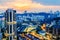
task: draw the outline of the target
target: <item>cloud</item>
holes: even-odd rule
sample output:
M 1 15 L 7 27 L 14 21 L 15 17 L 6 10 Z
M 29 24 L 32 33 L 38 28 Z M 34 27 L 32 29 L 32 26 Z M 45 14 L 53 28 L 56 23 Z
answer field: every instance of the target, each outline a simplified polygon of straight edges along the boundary
M 12 0 L 8 1 L 4 1 L 6 2 L 2 1 L 4 2 L 2 6 L 0 3 L 0 9 L 4 9 L 11 8 L 15 9 L 21 12 L 25 11 L 25 10 L 34 12 L 32 11 L 38 11 L 36 12 L 41 11 L 47 11 L 51 10 L 55 11 L 56 10 L 60 10 L 60 6 L 51 6 L 43 5 L 39 3 L 37 3 L 31 0 L 17 0 L 11 1 Z

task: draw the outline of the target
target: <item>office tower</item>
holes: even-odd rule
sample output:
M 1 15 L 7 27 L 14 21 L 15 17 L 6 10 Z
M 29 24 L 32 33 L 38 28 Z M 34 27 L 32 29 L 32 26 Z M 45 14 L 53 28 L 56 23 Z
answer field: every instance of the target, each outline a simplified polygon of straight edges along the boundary
M 2 34 L 2 30 L 4 27 L 4 19 L 3 15 L 0 14 L 0 40 L 2 40 L 2 36 L 3 38 Z
M 16 10 L 11 9 L 7 9 L 9 10 L 6 10 L 5 15 L 5 22 L 6 30 L 8 34 L 16 33 L 16 20 L 15 16 Z M 8 40 L 14 40 L 14 36 L 8 36 Z

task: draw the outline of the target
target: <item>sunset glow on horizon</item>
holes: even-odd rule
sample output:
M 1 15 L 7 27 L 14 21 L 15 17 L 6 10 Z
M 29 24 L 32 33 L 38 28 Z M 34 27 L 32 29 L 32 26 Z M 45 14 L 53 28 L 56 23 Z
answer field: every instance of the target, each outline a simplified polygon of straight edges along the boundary
M 52 11 L 60 10 L 60 6 L 56 6 L 52 5 L 54 6 L 50 5 L 45 5 L 35 2 L 31 0 L 12 0 L 14 1 L 10 0 L 11 1 L 5 0 L 6 1 L 2 0 L 5 2 L 3 3 L 4 2 L 0 3 L 0 9 L 3 9 L 12 8 L 22 12 L 23 11 L 27 10 L 28 11 L 33 11 L 31 12 L 36 11 L 45 11 L 54 10 Z

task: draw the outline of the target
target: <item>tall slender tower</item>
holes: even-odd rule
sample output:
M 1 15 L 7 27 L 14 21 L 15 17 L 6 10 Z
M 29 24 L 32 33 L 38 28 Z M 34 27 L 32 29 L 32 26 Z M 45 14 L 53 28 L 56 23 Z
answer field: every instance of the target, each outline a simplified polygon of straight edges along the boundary
M 5 15 L 5 22 L 6 20 L 5 24 L 6 22 L 5 26 L 6 24 L 6 29 L 8 34 L 12 34 L 13 32 L 16 33 L 16 20 L 15 16 L 16 10 L 11 9 L 7 9 L 9 10 L 6 10 Z M 12 36 L 8 36 L 8 40 L 14 40 L 14 37 Z

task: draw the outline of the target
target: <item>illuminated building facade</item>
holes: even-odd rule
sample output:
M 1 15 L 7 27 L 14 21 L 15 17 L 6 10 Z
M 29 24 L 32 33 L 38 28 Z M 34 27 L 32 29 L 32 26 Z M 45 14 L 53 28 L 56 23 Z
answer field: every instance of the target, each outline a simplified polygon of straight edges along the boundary
M 5 17 L 5 22 L 6 20 L 5 25 L 7 27 L 6 30 L 8 34 L 11 34 L 16 32 L 16 24 L 15 20 L 16 22 L 15 16 L 16 10 L 11 9 L 7 9 L 9 10 L 6 10 Z M 12 36 L 8 36 L 8 40 L 13 40 L 15 38 Z

